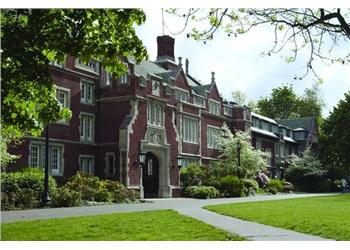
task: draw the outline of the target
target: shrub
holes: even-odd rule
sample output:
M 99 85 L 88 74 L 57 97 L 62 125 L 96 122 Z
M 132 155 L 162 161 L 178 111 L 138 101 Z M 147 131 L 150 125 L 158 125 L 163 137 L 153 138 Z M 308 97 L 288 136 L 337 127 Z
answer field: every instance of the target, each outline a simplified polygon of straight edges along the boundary
M 209 186 L 190 186 L 185 189 L 185 195 L 186 197 L 202 199 L 214 198 L 218 197 L 219 193 L 219 192 L 216 188 Z
M 267 184 L 266 191 L 267 191 L 273 194 L 277 194 L 277 193 L 282 191 L 283 189 L 283 184 L 281 180 L 277 179 L 273 179 Z
M 189 186 L 196 186 L 201 185 L 201 183 L 203 180 L 205 176 L 205 174 L 204 167 L 197 163 L 192 163 L 188 166 L 180 169 L 180 179 L 183 187 L 185 188 Z
M 72 207 L 79 206 L 83 204 L 82 195 L 81 193 L 70 189 L 66 187 L 60 187 L 62 188 L 58 188 L 51 194 L 52 206 L 55 207 Z
M 282 192 L 288 193 L 289 192 L 294 191 L 294 185 L 292 183 L 285 181 L 282 182 L 283 184 Z
M 241 181 L 243 182 L 244 190 L 245 197 L 246 196 L 258 194 L 257 193 L 259 189 L 259 186 L 257 182 L 257 181 L 250 179 L 242 179 Z
M 240 197 L 244 196 L 244 186 L 243 181 L 241 181 L 238 177 L 234 176 L 227 176 L 220 179 L 220 190 L 221 194 L 225 197 Z
M 100 181 L 98 177 L 89 175 L 81 172 L 78 172 L 77 174 L 69 178 L 68 182 L 64 185 L 69 189 L 78 192 L 82 193 L 82 199 L 86 201 L 95 201 L 96 194 L 99 190 L 100 186 Z
M 18 208 L 34 208 L 39 206 L 43 192 L 44 188 L 44 174 L 41 169 L 33 168 L 26 168 L 21 171 L 17 172 L 3 173 L 1 175 L 1 210 L 8 210 Z M 56 182 L 51 176 L 49 179 L 49 187 L 50 191 L 54 191 L 56 188 Z

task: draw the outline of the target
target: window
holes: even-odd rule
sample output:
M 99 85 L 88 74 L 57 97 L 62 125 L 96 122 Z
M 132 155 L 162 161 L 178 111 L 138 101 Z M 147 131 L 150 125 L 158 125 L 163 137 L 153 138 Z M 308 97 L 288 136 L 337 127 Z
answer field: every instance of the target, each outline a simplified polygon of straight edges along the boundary
M 189 117 L 184 117 L 183 120 L 183 139 L 185 142 L 192 143 L 198 143 L 199 141 L 199 122 L 197 119 L 187 118 Z
M 80 139 L 83 141 L 88 141 L 92 142 L 94 139 L 94 116 L 89 114 L 81 114 L 80 117 Z
M 160 96 L 160 83 L 156 81 L 152 81 L 152 95 Z
M 120 80 L 120 84 L 123 85 L 127 85 L 129 80 L 130 70 L 128 66 L 128 64 L 125 64 L 126 69 L 127 67 L 127 72 L 122 75 L 121 74 Z
M 268 131 L 269 129 L 269 123 L 265 121 L 263 121 L 263 130 L 264 130 Z
M 258 128 L 263 129 L 263 121 L 261 120 L 259 120 L 259 123 Z
M 256 138 L 256 149 L 261 150 L 262 148 L 262 140 L 260 138 Z
M 175 99 L 179 101 L 188 102 L 189 102 L 189 93 L 185 91 L 177 89 L 175 91 Z
M 187 167 L 191 164 L 195 163 L 199 163 L 199 162 L 198 158 L 186 157 L 182 159 L 182 167 Z
M 254 127 L 258 128 L 259 124 L 259 120 L 258 119 L 253 117 L 252 121 L 253 127 Z
M 279 149 L 280 147 L 278 143 L 276 143 L 275 146 L 275 156 L 278 157 L 279 155 Z
M 147 120 L 148 124 L 158 126 L 164 126 L 164 112 L 163 107 L 161 104 L 153 103 L 148 103 L 147 109 L 148 107 L 147 116 Z
M 103 85 L 106 86 L 110 86 L 112 82 L 112 73 L 110 73 L 105 70 L 103 70 L 101 79 L 102 87 Z
M 209 109 L 209 113 L 215 114 L 216 115 L 220 115 L 221 113 L 221 109 L 220 111 L 221 106 L 222 105 L 218 102 L 211 100 L 209 100 L 208 103 Z
M 280 144 L 280 156 L 281 158 L 285 158 L 285 155 L 284 144 Z
M 70 93 L 69 89 L 61 88 L 62 87 L 57 87 L 56 92 L 56 97 L 60 104 L 65 108 L 69 108 L 70 104 Z M 60 123 L 68 123 L 68 120 L 64 119 L 57 121 Z
M 200 97 L 195 96 L 194 99 L 194 104 L 200 107 L 205 107 L 205 99 Z
M 82 80 L 81 83 L 81 103 L 92 104 L 94 99 L 94 87 L 93 83 L 88 81 Z
M 219 148 L 216 142 L 218 136 L 220 131 L 220 128 L 216 127 L 208 126 L 207 129 L 207 144 L 208 148 L 217 149 Z
M 88 174 L 93 175 L 94 173 L 94 156 L 86 155 L 80 155 L 79 160 L 80 167 L 80 171 L 84 172 Z
M 153 175 L 153 160 L 151 159 L 149 159 L 147 165 L 147 175 Z
M 51 170 L 51 175 L 55 176 L 62 175 L 63 173 L 63 148 L 62 146 L 58 146 L 52 145 L 54 146 L 50 146 L 50 152 L 49 167 L 51 167 L 50 172 Z M 45 166 L 46 153 L 45 150 L 46 148 L 44 144 L 36 143 L 31 143 L 30 147 L 29 160 L 29 166 L 32 167 L 39 167 L 44 168 Z
M 75 67 L 91 72 L 98 74 L 100 74 L 100 62 L 91 59 L 88 63 L 84 63 L 80 58 L 77 58 L 75 61 Z
M 228 116 L 232 116 L 232 108 L 227 106 L 224 106 L 224 115 Z

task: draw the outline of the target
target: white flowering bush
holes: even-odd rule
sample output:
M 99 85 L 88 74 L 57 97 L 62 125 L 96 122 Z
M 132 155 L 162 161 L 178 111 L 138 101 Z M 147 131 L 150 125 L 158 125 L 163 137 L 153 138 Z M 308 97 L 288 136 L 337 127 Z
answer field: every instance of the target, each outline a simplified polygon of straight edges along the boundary
M 270 156 L 270 152 L 264 152 L 260 150 L 256 150 L 251 144 L 251 137 L 247 132 L 237 131 L 234 135 L 225 123 L 221 128 L 220 132 L 216 138 L 216 141 L 220 149 L 221 153 L 220 157 L 221 161 L 214 165 L 211 171 L 213 175 L 220 176 L 235 175 L 244 178 L 254 178 L 257 172 L 265 170 L 268 166 L 268 159 Z M 238 166 L 237 143 L 239 142 L 241 146 L 240 153 L 240 166 Z

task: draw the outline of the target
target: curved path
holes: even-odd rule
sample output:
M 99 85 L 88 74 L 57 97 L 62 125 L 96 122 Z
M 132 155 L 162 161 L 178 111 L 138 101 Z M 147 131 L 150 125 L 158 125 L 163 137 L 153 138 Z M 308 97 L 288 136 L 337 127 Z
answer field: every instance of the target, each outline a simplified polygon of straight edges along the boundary
M 56 218 L 103 214 L 122 212 L 130 212 L 172 209 L 182 214 L 194 218 L 216 227 L 244 237 L 249 240 L 268 240 L 272 241 L 277 240 L 299 241 L 303 240 L 330 240 L 314 236 L 308 235 L 288 230 L 246 221 L 222 215 L 203 209 L 203 206 L 209 205 L 258 201 L 298 198 L 317 196 L 334 195 L 334 194 L 284 194 L 261 196 L 257 196 L 237 198 L 229 198 L 206 200 L 202 200 L 183 198 L 157 199 L 147 199 L 145 203 L 131 204 L 120 204 L 93 206 L 66 208 L 59 208 L 41 209 L 14 211 L 5 211 L 1 212 L 1 217 L 2 223 L 6 223 L 25 220 L 32 220 Z

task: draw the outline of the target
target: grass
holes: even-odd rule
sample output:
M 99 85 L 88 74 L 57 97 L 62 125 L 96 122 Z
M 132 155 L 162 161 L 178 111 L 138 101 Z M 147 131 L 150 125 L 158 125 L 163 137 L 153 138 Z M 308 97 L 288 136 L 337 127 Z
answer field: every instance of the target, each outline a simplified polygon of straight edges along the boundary
M 227 204 L 223 205 L 207 206 L 205 208 L 211 211 L 221 214 L 246 220 L 277 227 L 319 236 L 332 239 L 341 240 L 350 240 L 350 194 L 344 195 L 329 196 L 306 198 L 271 201 L 252 202 L 246 203 Z
M 104 215 L 76 217 L 67 218 L 19 222 L 2 224 L 1 236 L 3 240 L 48 240 L 52 241 L 61 240 L 84 240 L 125 241 L 123 240 L 134 241 L 144 240 L 161 241 L 211 241 L 234 240 L 244 240 L 242 238 L 199 221 L 186 216 L 181 215 L 172 210 L 164 210 L 160 211 L 154 211 L 127 213 L 119 213 Z

